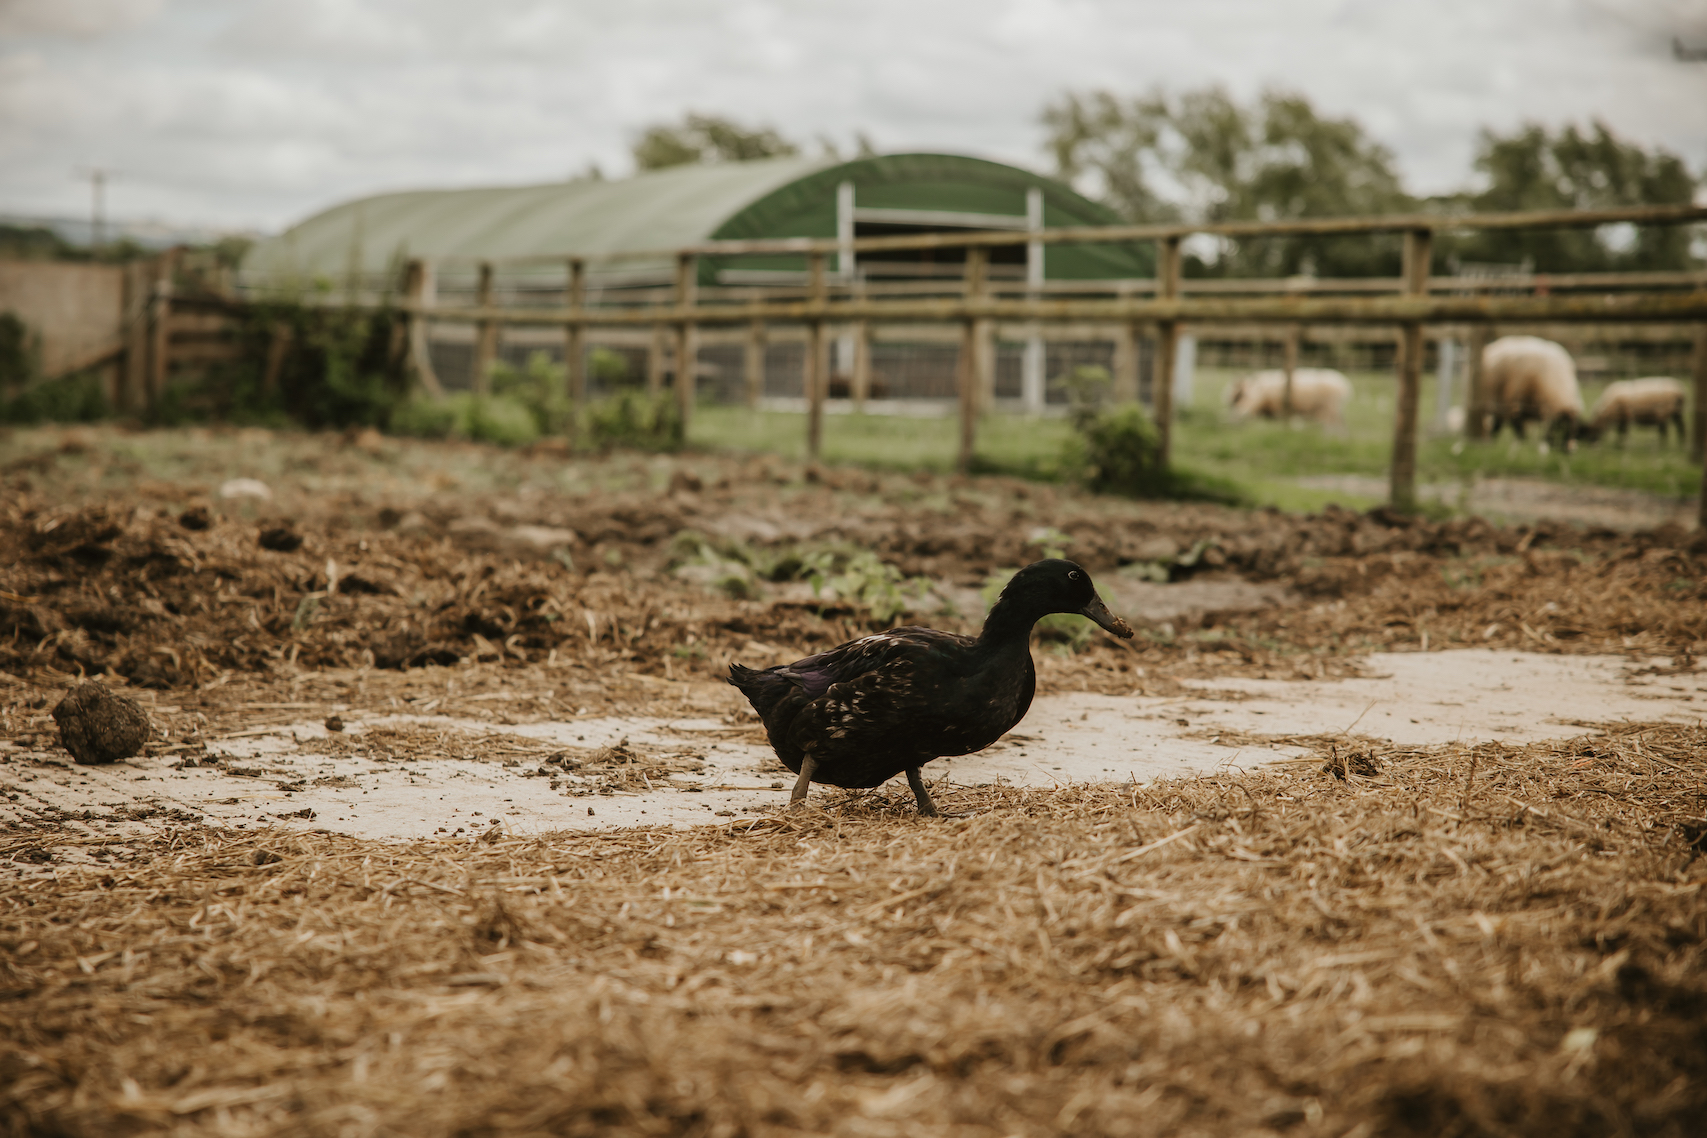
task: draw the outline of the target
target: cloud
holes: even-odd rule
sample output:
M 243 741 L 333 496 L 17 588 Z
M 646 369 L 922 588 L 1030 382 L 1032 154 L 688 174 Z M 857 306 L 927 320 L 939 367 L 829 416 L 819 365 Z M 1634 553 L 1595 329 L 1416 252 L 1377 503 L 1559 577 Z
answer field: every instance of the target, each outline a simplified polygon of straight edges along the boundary
M 792 138 L 849 140 L 863 129 L 885 149 L 951 149 L 1042 168 L 1040 109 L 1064 90 L 1103 87 L 1127 94 L 1221 84 L 1244 99 L 1268 87 L 1305 93 L 1324 114 L 1355 117 L 1395 152 L 1412 188 L 1429 193 L 1465 184 L 1479 128 L 1603 119 L 1622 135 L 1679 150 L 1698 169 L 1707 168 L 1707 66 L 1674 63 L 1667 29 L 1700 11 L 1698 0 L 1439 0 L 1433 5 L 1397 5 L 1381 0 L 988 0 L 719 0 L 579 0 L 0 0 L 0 211 L 80 214 L 86 193 L 73 171 L 93 163 L 126 171 L 111 190 L 114 213 L 277 227 L 349 196 L 408 187 L 517 183 L 563 178 L 593 162 L 612 174 L 629 169 L 628 147 L 643 127 L 695 109 L 776 127 Z
M 0 35 L 38 36 L 92 38 L 128 31 L 144 25 L 159 15 L 165 0 L 0 0 Z

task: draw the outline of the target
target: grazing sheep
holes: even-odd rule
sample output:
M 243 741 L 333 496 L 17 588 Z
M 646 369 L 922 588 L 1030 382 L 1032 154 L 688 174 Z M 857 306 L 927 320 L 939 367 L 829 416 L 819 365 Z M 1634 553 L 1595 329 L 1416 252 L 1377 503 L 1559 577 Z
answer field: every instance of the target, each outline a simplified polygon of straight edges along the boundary
M 1531 336 L 1505 336 L 1487 345 L 1482 355 L 1482 381 L 1486 403 L 1493 415 L 1489 438 L 1497 437 L 1502 425 L 1509 421 L 1516 436 L 1522 439 L 1527 421 L 1540 421 L 1547 436 L 1557 435 L 1559 443 L 1567 446 L 1574 438 L 1585 414 L 1573 359 L 1560 344 Z
M 1611 383 L 1596 401 L 1590 414 L 1587 432 L 1590 438 L 1597 438 L 1609 427 L 1616 426 L 1620 442 L 1625 441 L 1630 424 L 1657 427 L 1661 444 L 1665 441 L 1668 422 L 1674 424 L 1680 443 L 1684 440 L 1683 414 L 1686 395 L 1685 384 L 1671 377 L 1648 377 Z
M 1338 425 L 1343 422 L 1343 408 L 1351 393 L 1351 385 L 1343 374 L 1333 369 L 1299 368 L 1294 371 L 1292 410 L 1294 414 L 1325 424 Z M 1236 418 L 1256 417 L 1283 418 L 1285 405 L 1285 372 L 1278 370 L 1265 370 L 1243 377 L 1228 389 L 1226 400 Z

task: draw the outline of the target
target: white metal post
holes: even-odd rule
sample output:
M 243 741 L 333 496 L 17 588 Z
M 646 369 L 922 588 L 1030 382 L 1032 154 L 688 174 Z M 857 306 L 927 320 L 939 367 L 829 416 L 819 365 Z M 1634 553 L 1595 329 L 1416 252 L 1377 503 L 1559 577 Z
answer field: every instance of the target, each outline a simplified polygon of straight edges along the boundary
M 1178 339 L 1175 357 L 1175 367 L 1173 379 L 1173 406 L 1177 409 L 1190 407 L 1193 398 L 1195 367 L 1195 335 L 1181 335 Z
M 856 267 L 855 254 L 852 246 L 855 236 L 855 184 L 849 180 L 838 184 L 836 202 L 836 235 L 838 246 L 836 275 L 845 280 L 852 280 Z
M 1027 414 L 1039 414 L 1045 409 L 1045 370 L 1046 366 L 1045 343 L 1040 331 L 1034 325 L 1027 339 L 1022 362 L 1022 404 Z M 1026 269 L 1028 291 L 1035 297 L 1044 282 L 1044 245 L 1034 240 L 1027 243 Z M 1027 189 L 1026 202 L 1027 231 L 1036 232 L 1044 228 L 1043 195 L 1039 187 Z
M 1438 341 L 1437 381 L 1435 425 L 1437 431 L 1445 433 L 1449 428 L 1450 414 L 1454 400 L 1458 354 L 1458 341 L 1453 337 L 1444 337 Z

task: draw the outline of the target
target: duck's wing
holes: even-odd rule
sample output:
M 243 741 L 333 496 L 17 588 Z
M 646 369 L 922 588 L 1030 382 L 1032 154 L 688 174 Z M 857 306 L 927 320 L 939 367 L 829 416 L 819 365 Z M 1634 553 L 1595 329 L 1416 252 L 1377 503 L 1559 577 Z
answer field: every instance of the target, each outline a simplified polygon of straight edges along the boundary
M 826 694 L 834 684 L 850 682 L 874 672 L 885 672 L 906 663 L 929 666 L 929 661 L 954 659 L 971 647 L 974 641 L 966 636 L 923 627 L 903 627 L 872 634 L 768 671 L 799 686 L 807 699 L 814 700 Z
M 928 629 L 903 629 L 856 641 L 823 655 L 839 657 L 833 661 L 803 660 L 790 667 L 803 669 L 803 681 L 823 686 L 818 697 L 802 702 L 786 727 L 785 742 L 790 753 L 817 753 L 822 764 L 817 780 L 844 786 L 875 786 L 901 770 L 942 754 L 966 753 L 989 742 L 961 737 L 976 729 L 952 713 L 952 692 L 962 677 L 971 639 Z

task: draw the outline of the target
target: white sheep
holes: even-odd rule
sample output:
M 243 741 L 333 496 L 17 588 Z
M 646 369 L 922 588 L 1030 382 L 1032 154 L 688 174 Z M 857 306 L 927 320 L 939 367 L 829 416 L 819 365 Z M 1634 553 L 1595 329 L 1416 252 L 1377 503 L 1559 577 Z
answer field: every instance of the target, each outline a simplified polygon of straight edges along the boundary
M 1338 425 L 1343 422 L 1343 408 L 1351 393 L 1351 385 L 1342 373 L 1334 369 L 1300 368 L 1294 370 L 1292 397 L 1293 414 L 1324 424 Z M 1242 377 L 1227 390 L 1226 400 L 1236 419 L 1249 417 L 1280 418 L 1285 414 L 1285 373 L 1280 370 L 1264 370 Z
M 1680 443 L 1684 440 L 1683 414 L 1687 389 L 1678 379 L 1667 377 L 1646 377 L 1611 383 L 1597 399 L 1589 416 L 1589 434 L 1597 439 L 1608 427 L 1616 426 L 1620 442 L 1625 440 L 1630 424 L 1657 427 L 1660 440 L 1664 444 L 1668 422 L 1675 425 Z
M 1585 415 L 1574 362 L 1566 349 L 1554 342 L 1531 336 L 1507 336 L 1489 343 L 1482 354 L 1482 382 L 1485 401 L 1493 416 L 1489 437 L 1497 437 L 1503 424 L 1509 422 L 1516 436 L 1523 439 L 1526 422 L 1539 421 L 1547 435 L 1557 434 L 1562 445 L 1573 440 Z

